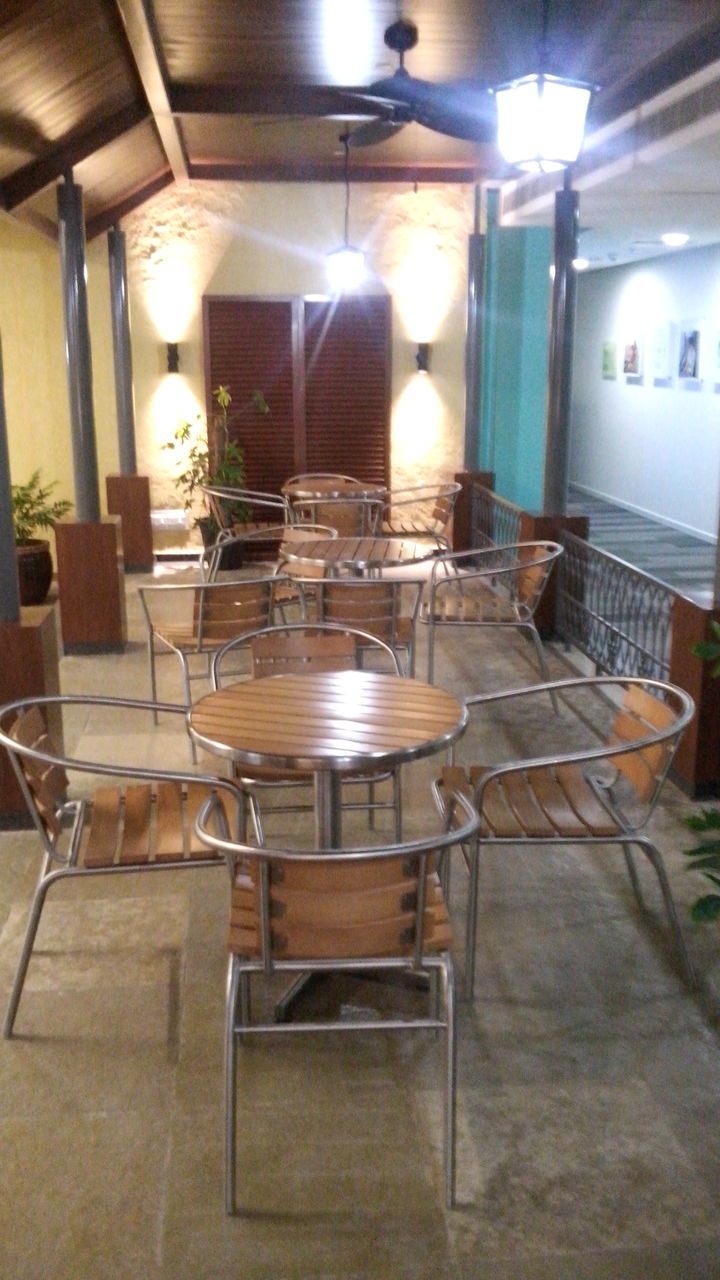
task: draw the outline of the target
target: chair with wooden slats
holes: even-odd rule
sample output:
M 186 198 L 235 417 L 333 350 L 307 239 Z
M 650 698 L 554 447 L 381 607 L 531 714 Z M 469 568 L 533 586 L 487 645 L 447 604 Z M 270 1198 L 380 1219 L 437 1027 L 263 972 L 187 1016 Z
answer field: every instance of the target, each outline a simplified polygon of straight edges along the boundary
M 408 579 L 386 579 L 380 580 L 350 578 L 346 579 L 326 579 L 316 585 L 316 615 L 318 619 L 360 627 L 385 641 L 394 651 L 405 655 L 406 674 L 412 678 L 415 673 L 415 651 L 416 627 L 424 581 Z
M 236 1146 L 237 1044 L 254 1035 L 272 1033 L 412 1031 L 443 1031 L 445 1039 L 445 1191 L 448 1208 L 455 1203 L 456 1020 L 450 920 L 436 868 L 437 857 L 457 843 L 473 840 L 478 818 L 468 800 L 455 796 L 442 832 L 401 844 L 334 850 L 304 851 L 251 846 L 230 841 L 221 816 L 218 822 L 210 805 L 199 819 L 199 833 L 212 849 L 227 856 L 234 868 L 228 946 L 230 954 L 226 999 L 225 1050 L 225 1205 L 228 1214 L 236 1213 Z M 428 1011 L 408 1012 L 406 999 L 399 1010 L 351 1018 L 314 1016 L 312 1021 L 268 1019 L 252 1007 L 251 980 L 286 973 L 298 975 L 360 972 L 412 975 L 439 975 L 440 989 L 432 982 Z
M 200 678 L 208 679 L 211 658 L 229 639 L 272 623 L 276 595 L 284 585 L 284 577 L 269 574 L 261 577 L 227 581 L 157 584 L 139 588 L 138 593 L 146 622 L 151 696 L 153 702 L 157 701 L 156 658 L 163 654 L 175 654 L 179 660 L 182 674 L 184 706 L 191 706 L 191 681 Z
M 430 538 L 440 551 L 450 549 L 450 528 L 456 500 L 462 486 L 457 482 L 433 482 L 394 490 L 386 495 L 378 530 L 382 535 L 411 537 L 415 540 Z
M 52 885 L 65 878 L 224 866 L 223 857 L 201 841 L 194 827 L 200 810 L 211 794 L 217 797 L 232 831 L 241 831 L 247 799 L 228 778 L 144 768 L 66 756 L 53 739 L 62 731 L 62 710 L 67 707 L 90 714 L 98 707 L 115 712 L 125 727 L 130 716 L 138 717 L 137 734 L 146 735 L 155 703 L 106 697 L 59 695 L 19 700 L 0 708 L 0 745 L 5 746 L 32 820 L 42 842 L 43 857 L 4 1023 L 4 1037 L 11 1036 L 46 896 Z M 184 718 L 184 708 L 162 703 L 156 709 Z M 91 791 L 82 775 L 97 775 Z
M 478 900 L 478 855 L 490 847 L 570 845 L 578 850 L 590 846 L 621 844 L 635 896 L 642 908 L 640 886 L 632 855 L 633 844 L 644 852 L 657 875 L 669 922 L 686 976 L 694 984 L 694 971 L 681 930 L 662 856 L 646 830 L 681 738 L 694 714 L 694 702 L 684 691 L 669 683 L 646 678 L 602 676 L 570 679 L 514 691 L 469 697 L 466 704 L 487 714 L 495 704 L 508 705 L 512 699 L 547 696 L 549 689 L 566 709 L 576 701 L 584 726 L 608 725 L 605 734 L 598 727 L 592 747 L 497 763 L 451 764 L 442 771 L 441 794 L 460 789 L 473 801 L 480 816 L 478 848 L 464 850 L 470 875 L 467 902 L 466 991 L 473 995 Z
M 295 499 L 292 503 L 294 523 L 313 522 L 329 525 L 335 529 L 340 537 L 369 537 L 378 533 L 385 498 L 376 494 L 375 496 L 350 496 Z
M 358 669 L 364 666 L 402 676 L 399 659 L 389 644 L 364 630 L 332 622 L 301 622 L 281 624 L 244 635 L 228 643 L 213 659 L 211 677 L 214 688 L 219 688 L 231 678 L 236 680 L 239 656 L 247 675 L 254 679 L 281 675 Z M 343 809 L 367 811 L 370 827 L 374 827 L 374 816 L 377 810 L 393 810 L 396 839 L 401 839 L 402 803 L 400 768 L 389 770 L 372 770 L 343 778 L 344 787 L 361 785 L 367 789 L 367 796 L 361 800 L 343 799 Z M 312 784 L 313 774 L 303 771 L 283 771 L 267 767 L 241 765 L 237 771 L 238 782 L 254 800 L 254 819 L 263 839 L 262 813 L 266 807 L 283 812 L 303 811 L 313 806 L 305 803 L 268 806 L 259 804 L 262 792 Z M 376 785 L 390 780 L 392 787 L 390 799 L 378 798 Z
M 433 563 L 427 592 L 421 607 L 419 621 L 428 626 L 428 681 L 433 681 L 437 629 L 447 626 L 520 630 L 533 641 L 542 678 L 547 682 L 548 676 L 543 648 L 535 621 L 535 615 L 555 562 L 564 550 L 560 544 L 548 540 L 486 547 L 439 555 Z

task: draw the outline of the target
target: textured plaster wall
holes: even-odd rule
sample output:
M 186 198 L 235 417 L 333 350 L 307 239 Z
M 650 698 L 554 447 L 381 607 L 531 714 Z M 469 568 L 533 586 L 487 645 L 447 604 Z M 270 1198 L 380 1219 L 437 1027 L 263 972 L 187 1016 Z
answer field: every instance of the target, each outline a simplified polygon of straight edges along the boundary
M 343 184 L 251 184 L 205 183 L 165 191 L 125 219 L 131 310 L 139 469 L 151 476 L 153 507 L 177 507 L 171 454 L 161 448 L 181 418 L 192 419 L 204 409 L 201 302 L 203 293 L 278 296 L 327 293 L 325 255 L 342 242 L 344 205 Z M 472 187 L 455 186 L 409 188 L 352 185 L 349 241 L 366 249 L 369 272 L 366 292 L 389 292 L 393 305 L 392 462 L 393 484 L 415 483 L 427 476 L 451 476 L 463 462 L 465 329 L 467 241 L 472 219 Z M 167 375 L 163 369 L 163 343 L 180 342 L 181 375 Z M 417 341 L 432 342 L 431 376 L 417 375 L 414 358 Z

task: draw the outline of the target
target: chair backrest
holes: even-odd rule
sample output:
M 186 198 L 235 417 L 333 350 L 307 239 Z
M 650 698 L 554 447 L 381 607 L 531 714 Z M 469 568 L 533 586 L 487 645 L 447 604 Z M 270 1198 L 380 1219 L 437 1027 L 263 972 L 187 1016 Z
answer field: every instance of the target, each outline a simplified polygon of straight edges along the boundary
M 447 531 L 461 485 L 456 481 L 418 485 L 392 491 L 385 499 L 382 521 L 385 528 L 402 533 L 424 534 L 443 539 Z
M 289 577 L 322 578 L 325 572 L 325 566 L 296 565 L 288 557 L 288 552 L 292 552 L 292 544 L 305 542 L 314 539 L 336 539 L 339 531 L 331 525 L 305 522 L 299 522 L 286 526 L 282 541 L 278 550 L 278 571 Z
M 681 736 L 693 712 L 693 703 L 687 694 L 672 685 L 638 679 L 627 681 L 622 704 L 615 717 L 607 742 L 612 748 L 627 742 L 629 751 L 612 757 L 612 764 L 632 787 L 639 802 L 648 809 L 652 809 L 665 779 Z
M 561 544 L 549 541 L 539 541 L 499 545 L 491 545 L 460 552 L 453 552 L 437 557 L 431 570 L 431 595 L 446 600 L 461 596 L 469 597 L 476 591 L 485 594 L 490 601 L 493 595 L 502 600 L 507 599 L 522 607 L 522 617 L 531 618 L 535 612 L 546 587 L 554 562 L 564 552 Z
M 374 650 L 392 675 L 402 674 L 397 656 L 388 644 L 365 630 L 328 622 L 301 622 L 265 627 L 235 638 L 218 651 L 213 660 L 211 676 L 214 689 L 221 687 L 225 674 L 223 668 L 246 652 L 246 673 L 254 678 L 270 675 L 356 669 L 362 665 L 364 652 L 369 649 Z M 232 665 L 232 677 L 237 679 L 237 665 Z
M 211 802 L 200 815 L 197 825 L 199 836 L 213 848 L 224 853 L 231 865 L 234 885 L 229 942 L 230 949 L 237 954 L 257 958 L 267 974 L 287 960 L 320 961 L 395 956 L 408 958 L 419 969 L 425 953 L 447 949 L 453 939 L 435 868 L 439 852 L 473 837 L 479 819 L 469 802 L 458 795 L 456 803 L 461 815 L 451 829 L 401 844 L 336 850 L 304 851 L 251 846 L 229 841 L 222 819 L 215 824 Z
M 289 505 L 286 498 L 282 495 L 218 485 L 201 486 L 201 490 L 207 502 L 208 507 L 220 530 L 231 530 L 236 524 L 258 519 L 270 523 L 281 521 L 285 522 L 289 517 Z
M 302 499 L 292 503 L 296 518 L 295 523 L 301 520 L 311 521 L 329 525 L 336 529 L 340 537 L 364 537 L 371 536 L 377 532 L 385 500 L 381 496 L 373 497 L 327 497 L 312 500 Z
M 216 647 L 240 632 L 251 631 L 268 624 L 272 617 L 274 592 L 279 580 L 273 576 L 264 578 L 236 580 L 230 583 L 218 582 L 200 584 L 194 588 L 193 621 L 194 646 L 199 650 L 209 646 Z
M 28 754 L 11 752 L 11 759 L 31 814 L 46 843 L 54 844 L 60 834 L 60 823 L 57 812 L 64 800 L 69 781 L 67 773 L 62 766 L 39 760 Z M 58 750 L 48 731 L 45 718 L 38 706 L 33 704 L 20 710 L 16 715 L 8 715 L 9 724 L 2 726 L 10 739 L 21 747 L 57 756 Z
M 399 635 L 401 619 L 408 619 L 413 626 L 417 616 L 424 583 L 420 580 L 400 579 L 326 579 L 317 587 L 316 600 L 318 619 L 359 626 L 393 646 L 403 638 Z

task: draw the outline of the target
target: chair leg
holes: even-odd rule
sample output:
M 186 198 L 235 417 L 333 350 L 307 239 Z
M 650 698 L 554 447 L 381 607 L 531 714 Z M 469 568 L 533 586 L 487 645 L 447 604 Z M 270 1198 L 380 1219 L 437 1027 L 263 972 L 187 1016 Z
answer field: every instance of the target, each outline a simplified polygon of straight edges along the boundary
M 524 625 L 526 630 L 530 632 L 534 644 L 542 679 L 545 684 L 549 683 L 549 677 L 542 642 L 535 625 L 532 621 Z M 559 704 L 554 690 L 550 690 L 550 696 L 556 716 L 560 714 Z
M 644 837 L 633 841 L 641 847 L 654 869 L 659 881 L 668 919 L 688 982 L 691 988 L 696 988 L 698 983 L 697 975 L 686 946 L 662 857 L 658 849 L 648 838 Z
M 466 999 L 473 999 L 474 993 L 478 900 L 479 854 L 479 842 L 476 837 L 470 846 L 463 846 L 463 852 L 469 873 L 468 892 L 466 908 L 465 969 L 463 993 Z
M 456 1103 L 457 1081 L 457 1028 L 454 972 L 451 954 L 446 952 L 441 959 L 441 971 L 446 1020 L 446 1078 L 445 1101 L 445 1178 L 446 1204 L 448 1209 L 454 1208 L 456 1201 Z
M 155 664 L 156 656 L 154 646 L 153 634 L 151 630 L 148 639 L 148 652 L 149 664 L 151 701 L 155 703 L 158 701 L 157 696 L 157 687 L 156 668 Z M 159 722 L 158 712 L 155 709 L 153 712 L 153 721 L 156 726 Z
M 632 846 L 628 843 L 623 843 L 623 851 L 628 872 L 634 894 L 639 907 L 642 911 L 646 910 L 643 898 L 640 884 L 632 852 Z
M 434 676 L 434 658 L 435 636 L 435 627 L 432 618 L 428 619 L 428 643 L 427 666 L 427 682 L 432 684 Z
M 226 999 L 225 1024 L 225 1210 L 227 1215 L 235 1215 L 236 1165 L 236 1100 L 237 1096 L 236 1041 L 236 1014 L 241 975 L 237 958 L 231 955 L 228 969 Z
M 47 876 L 43 870 L 36 887 L 24 938 L 20 957 L 13 982 L 3 1027 L 3 1035 L 6 1039 L 11 1037 L 28 967 L 48 889 L 53 882 L 66 874 L 63 870 Z

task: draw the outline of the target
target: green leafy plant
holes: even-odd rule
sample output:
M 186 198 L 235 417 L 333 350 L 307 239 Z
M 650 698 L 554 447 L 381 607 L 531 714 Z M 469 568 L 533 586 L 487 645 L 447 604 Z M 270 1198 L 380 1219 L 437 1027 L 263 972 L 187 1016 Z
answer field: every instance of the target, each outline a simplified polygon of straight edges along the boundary
M 72 509 L 72 502 L 62 499 L 51 501 L 50 496 L 57 482 L 53 482 L 46 486 L 41 485 L 39 468 L 32 475 L 27 483 L 23 485 L 12 484 L 12 505 L 15 543 L 21 546 L 31 541 L 36 530 L 51 528 L 55 522 Z
M 683 851 L 691 861 L 690 866 L 693 871 L 698 871 L 720 891 L 720 810 L 714 808 L 702 810 L 700 814 L 687 817 L 685 821 L 689 829 L 703 838 L 692 848 Z M 713 663 L 710 674 L 714 677 L 720 676 L 720 623 L 711 620 L 710 626 L 715 639 L 700 642 L 692 647 L 692 653 L 704 660 Z M 701 896 L 691 907 L 692 918 L 699 922 L 715 921 L 720 915 L 720 892 L 714 892 Z
M 184 510 L 189 511 L 196 509 L 199 496 L 204 486 L 215 486 L 241 489 L 246 486 L 246 474 L 243 450 L 238 443 L 230 439 L 229 409 L 232 399 L 229 386 L 220 383 L 212 392 L 217 408 L 203 436 L 201 427 L 202 419 L 200 414 L 194 424 L 186 420 L 181 421 L 172 438 L 163 448 L 181 453 L 180 469 L 174 482 L 183 497 Z M 205 527 L 211 540 L 217 536 L 218 526 L 203 499 L 200 514 L 195 516 L 194 525 Z M 240 522 L 249 518 L 252 509 L 246 502 L 227 503 L 227 515 L 230 522 Z M 270 410 L 261 391 L 254 390 L 251 398 L 258 412 L 269 415 Z

